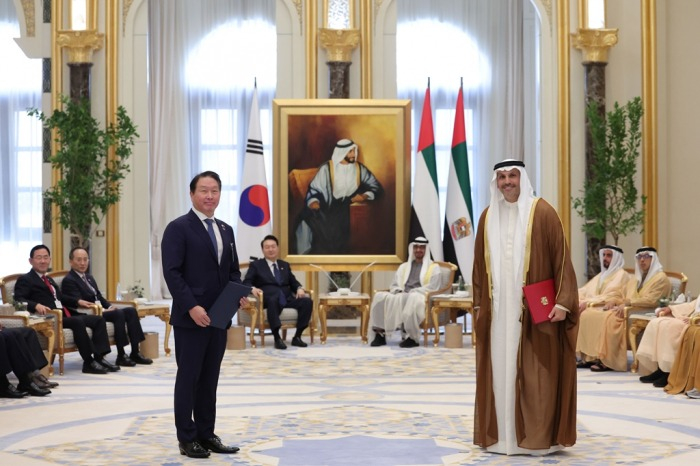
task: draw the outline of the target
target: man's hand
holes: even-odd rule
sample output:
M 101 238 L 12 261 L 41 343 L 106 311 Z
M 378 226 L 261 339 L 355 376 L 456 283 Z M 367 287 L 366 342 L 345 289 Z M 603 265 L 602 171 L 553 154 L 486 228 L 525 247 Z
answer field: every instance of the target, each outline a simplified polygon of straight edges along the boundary
M 565 320 L 567 312 L 555 306 L 552 310 L 548 316 L 551 322 L 556 322 Z
M 582 312 L 587 308 L 587 302 L 583 301 L 582 300 L 579 304 L 579 311 Z
M 307 206 L 312 210 L 318 210 L 320 209 L 320 205 L 319 201 L 313 201 Z
M 189 314 L 192 319 L 198 326 L 203 327 L 207 327 L 210 323 L 210 319 L 205 310 L 202 306 L 196 306 L 189 310 Z
M 36 313 L 40 314 L 41 315 L 45 315 L 52 309 L 48 307 L 41 304 L 36 304 L 35 309 Z
M 80 299 L 78 302 L 79 307 L 82 307 L 87 308 L 95 304 L 95 303 L 88 301 Z
M 239 302 L 239 307 L 242 308 L 246 308 L 251 305 L 247 297 L 242 297 L 240 301 Z M 261 290 L 254 288 L 253 287 L 253 292 L 254 294 L 256 289 L 259 292 L 261 292 Z M 260 297 L 257 295 L 256 295 L 256 296 Z
M 351 202 L 355 203 L 358 202 L 364 202 L 368 198 L 367 194 L 357 194 L 351 198 Z
M 306 296 L 306 294 L 303 288 L 301 287 L 299 287 L 296 292 L 296 298 L 298 299 L 302 298 Z
M 622 304 L 614 308 L 615 313 L 618 318 L 623 318 L 624 316 L 624 312 L 625 306 L 626 305 Z
M 669 307 L 662 307 L 664 308 L 660 309 L 657 315 L 658 317 L 662 317 L 669 316 L 673 313 Z

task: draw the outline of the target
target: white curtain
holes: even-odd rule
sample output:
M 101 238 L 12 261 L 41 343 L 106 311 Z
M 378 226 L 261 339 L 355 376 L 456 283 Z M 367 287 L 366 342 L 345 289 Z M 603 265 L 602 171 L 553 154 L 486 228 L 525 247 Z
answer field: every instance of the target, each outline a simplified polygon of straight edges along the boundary
M 233 225 L 237 219 L 238 189 L 245 149 L 249 110 L 255 81 L 257 82 L 261 110 L 270 109 L 276 82 L 276 59 L 275 0 L 149 0 L 149 63 L 150 115 L 151 270 L 151 289 L 154 300 L 169 295 L 162 277 L 160 243 L 164 229 L 169 221 L 187 212 L 191 205 L 189 198 L 189 182 L 195 174 L 205 170 L 214 170 L 221 176 L 223 186 L 221 203 L 215 215 Z
M 431 102 L 434 115 L 441 109 L 454 110 L 461 77 L 464 82 L 465 108 L 471 109 L 472 121 L 466 120 L 473 131 L 468 144 L 472 161 L 470 168 L 475 221 L 490 201 L 489 186 L 493 164 L 505 158 L 523 159 L 524 83 L 523 65 L 523 8 L 533 8 L 528 0 L 399 0 L 397 4 L 397 76 L 399 97 L 413 100 L 414 120 L 413 124 L 414 148 L 418 137 L 421 113 L 427 81 L 431 79 Z M 434 117 L 436 146 L 451 146 L 452 121 Z M 447 171 L 443 176 L 438 172 L 439 184 L 447 184 Z M 449 150 L 437 156 L 449 157 Z
M 31 247 L 42 242 L 42 177 L 41 124 L 36 118 L 27 116 L 26 108 L 41 108 L 41 89 L 42 81 L 41 60 L 28 58 L 13 39 L 20 37 L 20 29 L 14 3 L 10 0 L 0 0 L 0 55 L 4 64 L 0 76 L 0 277 L 13 273 L 23 272 L 29 267 L 27 260 Z

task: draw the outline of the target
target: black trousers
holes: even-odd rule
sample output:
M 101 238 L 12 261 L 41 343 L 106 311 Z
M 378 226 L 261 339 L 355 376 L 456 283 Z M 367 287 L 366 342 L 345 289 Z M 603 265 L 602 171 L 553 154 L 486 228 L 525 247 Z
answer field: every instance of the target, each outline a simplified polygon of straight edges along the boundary
M 115 340 L 120 353 L 123 352 L 123 348 L 131 343 L 131 352 L 139 352 L 139 343 L 145 339 L 138 314 L 136 309 L 132 307 L 126 307 L 103 312 L 103 316 L 106 321 L 113 323 L 115 330 Z
M 13 337 L 20 352 L 27 355 L 31 361 L 32 371 L 40 369 L 49 364 L 41 347 L 36 331 L 27 327 L 19 327 L 17 328 L 6 328 L 1 331 L 9 337 Z
M 32 372 L 36 369 L 31 357 L 28 353 L 23 351 L 20 347 L 18 335 L 5 331 L 0 331 L 0 369 L 4 374 L 13 371 L 19 379 L 24 380 L 28 374 Z
M 80 354 L 83 360 L 88 363 L 93 360 L 93 354 L 99 358 L 111 351 L 107 332 L 105 319 L 100 316 L 83 314 L 73 314 L 72 317 L 63 317 L 63 326 L 73 331 L 74 338 Z M 87 332 L 87 328 L 92 329 L 92 340 Z
M 292 308 L 296 309 L 298 313 L 297 324 L 297 331 L 303 331 L 308 325 L 311 317 L 313 304 L 312 300 L 308 297 L 298 298 L 293 298 L 290 296 L 284 306 L 286 308 Z M 279 329 L 281 325 L 280 315 L 283 309 L 279 302 L 278 294 L 270 293 L 269 295 L 264 293 L 264 302 L 263 304 L 267 311 L 267 316 L 269 325 L 272 330 Z
M 216 407 L 216 397 L 221 364 L 225 352 L 227 336 L 227 331 L 211 326 L 204 328 L 199 327 L 193 328 L 174 326 L 174 330 L 177 371 L 174 392 L 174 415 L 178 441 L 185 442 L 211 438 L 215 433 Z

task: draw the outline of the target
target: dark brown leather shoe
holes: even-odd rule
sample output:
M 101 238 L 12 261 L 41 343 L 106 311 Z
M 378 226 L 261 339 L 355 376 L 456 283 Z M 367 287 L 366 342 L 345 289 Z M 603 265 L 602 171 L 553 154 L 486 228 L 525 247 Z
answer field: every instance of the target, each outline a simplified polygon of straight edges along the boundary
M 233 446 L 227 446 L 222 443 L 220 438 L 216 435 L 208 439 L 200 439 L 199 442 L 201 446 L 213 452 L 217 453 L 226 454 L 230 454 L 238 452 L 240 448 Z
M 210 452 L 206 449 L 198 442 L 194 441 L 195 442 L 179 442 L 179 450 L 181 455 L 185 455 L 191 458 L 207 458 L 210 456 Z

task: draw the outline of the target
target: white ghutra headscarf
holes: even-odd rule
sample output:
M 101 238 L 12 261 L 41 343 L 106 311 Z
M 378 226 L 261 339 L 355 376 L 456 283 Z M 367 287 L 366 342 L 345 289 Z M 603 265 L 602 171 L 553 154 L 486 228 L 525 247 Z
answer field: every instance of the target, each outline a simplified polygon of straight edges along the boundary
M 638 259 L 642 255 L 647 254 L 651 256 L 651 264 L 643 283 L 643 274 L 639 266 L 639 261 L 635 260 L 635 273 L 638 288 L 640 288 L 656 274 L 663 271 L 663 267 L 658 257 L 656 249 L 652 247 L 645 246 L 636 250 L 635 259 Z
M 599 252 L 599 256 L 601 267 L 601 275 L 599 281 L 601 284 L 609 277 L 615 274 L 619 270 L 624 268 L 624 261 L 623 250 L 617 246 L 611 245 L 604 245 Z M 604 266 L 604 259 L 603 255 L 605 250 L 610 250 L 612 253 L 612 258 L 608 267 Z

